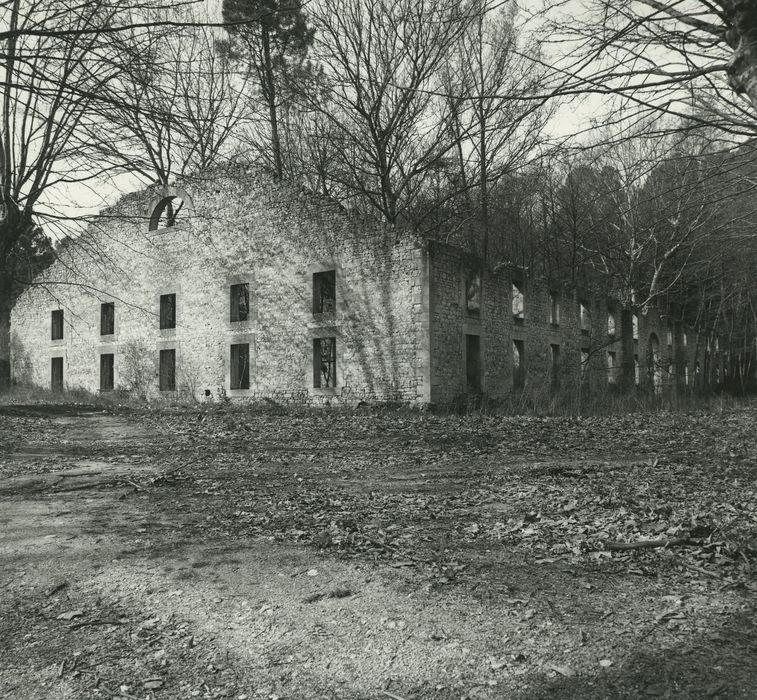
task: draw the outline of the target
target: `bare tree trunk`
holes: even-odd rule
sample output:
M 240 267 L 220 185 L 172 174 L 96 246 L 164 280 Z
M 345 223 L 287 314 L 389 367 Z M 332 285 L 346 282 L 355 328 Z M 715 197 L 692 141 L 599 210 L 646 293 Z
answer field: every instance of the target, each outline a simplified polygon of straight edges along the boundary
M 274 166 L 274 170 L 277 178 L 281 178 L 283 174 L 283 168 L 280 139 L 278 129 L 278 123 L 276 101 L 276 87 L 273 73 L 270 41 L 270 37 L 267 29 L 263 24 L 262 29 L 262 44 L 264 64 L 265 96 L 268 104 L 271 133 L 271 143 Z
M 737 94 L 746 94 L 757 111 L 757 2 L 753 0 L 721 0 L 721 5 L 731 26 L 725 33 L 727 43 L 733 50 L 733 54 L 727 65 L 727 71 L 730 85 Z

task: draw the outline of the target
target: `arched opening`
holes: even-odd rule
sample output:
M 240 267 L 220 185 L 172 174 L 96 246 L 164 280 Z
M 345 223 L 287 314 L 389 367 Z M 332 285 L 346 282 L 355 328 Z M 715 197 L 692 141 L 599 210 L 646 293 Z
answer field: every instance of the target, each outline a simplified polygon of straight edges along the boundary
M 652 333 L 649 338 L 647 353 L 647 365 L 650 381 L 655 393 L 660 393 L 662 389 L 662 371 L 660 351 L 660 343 L 656 334 Z
M 179 196 L 167 196 L 160 200 L 154 208 L 150 216 L 149 229 L 151 231 L 159 230 L 175 226 L 181 212 L 184 206 L 184 199 Z

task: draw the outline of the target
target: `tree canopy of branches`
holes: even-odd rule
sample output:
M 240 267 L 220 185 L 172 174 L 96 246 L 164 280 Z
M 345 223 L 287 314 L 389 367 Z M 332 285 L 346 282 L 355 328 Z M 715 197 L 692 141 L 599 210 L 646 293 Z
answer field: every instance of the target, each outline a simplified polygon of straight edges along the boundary
M 270 161 L 277 177 L 282 177 L 284 170 L 281 141 L 279 133 L 279 112 L 291 72 L 297 72 L 302 66 L 313 39 L 313 31 L 308 25 L 301 0 L 224 0 L 222 8 L 224 21 L 228 24 L 229 42 L 221 45 L 224 54 L 229 58 L 238 62 L 246 62 L 256 77 L 260 92 L 268 111 L 268 126 L 270 133 Z
M 559 91 L 567 93 L 615 95 L 625 114 L 651 113 L 676 116 L 691 125 L 717 126 L 725 136 L 753 136 L 757 127 L 757 4 L 754 0 L 680 0 L 673 2 L 658 0 L 591 0 L 584 12 L 578 13 L 572 5 L 566 5 L 564 14 L 555 13 L 550 24 L 556 65 L 559 69 Z

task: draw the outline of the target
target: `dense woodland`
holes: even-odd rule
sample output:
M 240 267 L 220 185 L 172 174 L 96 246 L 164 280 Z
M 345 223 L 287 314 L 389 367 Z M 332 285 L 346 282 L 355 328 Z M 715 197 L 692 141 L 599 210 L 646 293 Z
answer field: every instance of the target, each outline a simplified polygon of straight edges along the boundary
M 640 310 L 655 304 L 707 334 L 718 335 L 731 357 L 751 363 L 757 334 L 757 158 L 757 2 L 684 2 L 590 0 L 584 4 L 547 1 L 533 10 L 494 0 L 234 0 L 159 4 L 151 0 L 69 2 L 65 0 L 4 0 L 0 5 L 1 116 L 0 177 L 0 345 L 13 299 L 89 219 L 71 208 L 72 197 L 104 204 L 120 191 L 233 162 L 252 163 L 372 217 L 471 249 L 490 267 L 514 264 L 559 285 L 607 291 Z

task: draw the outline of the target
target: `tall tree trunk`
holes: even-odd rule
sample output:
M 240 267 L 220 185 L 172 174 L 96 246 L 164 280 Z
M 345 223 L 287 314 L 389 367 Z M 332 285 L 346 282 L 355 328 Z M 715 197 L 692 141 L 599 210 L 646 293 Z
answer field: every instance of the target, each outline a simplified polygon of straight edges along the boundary
M 281 178 L 283 174 L 283 166 L 280 139 L 278 129 L 278 124 L 276 100 L 277 95 L 274 75 L 273 72 L 269 31 L 263 23 L 262 28 L 262 42 L 264 66 L 264 72 L 265 90 L 269 111 L 269 116 L 271 131 L 271 139 L 272 153 L 275 173 L 277 178 Z
M 730 26 L 726 33 L 726 41 L 733 50 L 733 55 L 729 61 L 727 69 L 730 85 L 737 94 L 746 94 L 753 106 L 757 111 L 757 0 L 721 0 L 720 4 L 724 11 Z

